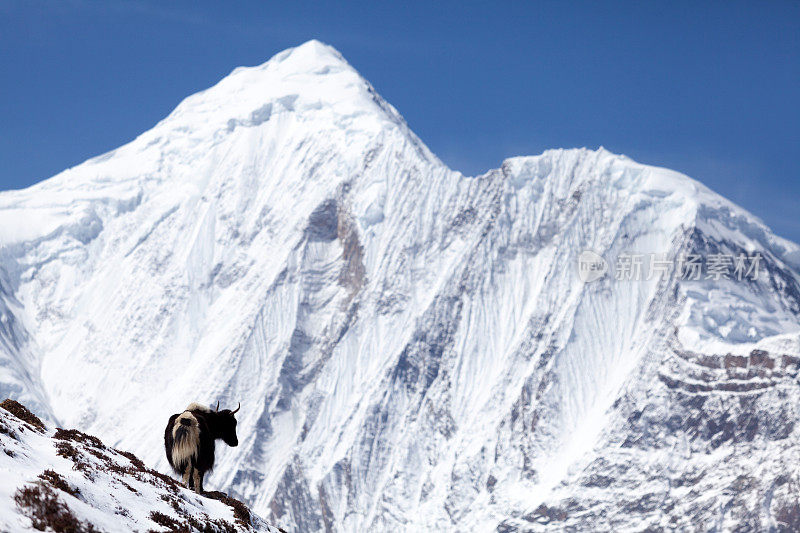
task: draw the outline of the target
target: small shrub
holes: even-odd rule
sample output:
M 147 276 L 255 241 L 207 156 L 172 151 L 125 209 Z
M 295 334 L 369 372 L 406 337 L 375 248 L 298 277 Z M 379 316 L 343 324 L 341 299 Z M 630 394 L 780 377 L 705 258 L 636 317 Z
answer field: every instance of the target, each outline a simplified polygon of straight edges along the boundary
M 92 479 L 91 472 L 91 465 L 87 462 L 82 454 L 72 445 L 68 442 L 63 441 L 56 443 L 56 451 L 59 456 L 69 459 L 73 462 L 73 467 L 74 469 L 82 472 L 87 478 Z
M 104 444 L 96 437 L 86 434 L 74 429 L 66 430 L 61 428 L 57 428 L 53 438 L 60 440 L 68 440 L 88 445 L 97 448 L 105 448 Z
M 70 509 L 61 501 L 53 490 L 46 486 L 33 485 L 21 488 L 16 491 L 14 498 L 16 504 L 22 513 L 31 519 L 32 528 L 42 531 L 49 529 L 56 533 L 100 533 L 91 523 L 81 521 L 73 515 Z
M 55 471 L 48 469 L 38 476 L 38 478 L 47 483 L 54 488 L 67 493 L 75 497 L 78 497 L 80 493 L 79 489 L 71 486 Z
M 251 520 L 249 508 L 244 503 L 229 496 L 221 492 L 215 491 L 204 493 L 205 496 L 219 501 L 233 508 L 235 520 L 243 526 L 249 526 Z
M 7 399 L 0 403 L 0 408 L 4 409 L 19 419 L 33 426 L 40 431 L 44 433 L 45 426 L 40 419 L 21 404 L 11 399 Z
M 115 449 L 116 452 L 125 457 L 139 470 L 142 471 L 146 470 L 146 467 L 142 461 L 131 452 Z
M 161 526 L 167 528 L 169 532 L 185 531 L 189 530 L 177 520 L 167 515 L 157 511 L 154 511 L 150 513 L 149 517 L 152 521 Z

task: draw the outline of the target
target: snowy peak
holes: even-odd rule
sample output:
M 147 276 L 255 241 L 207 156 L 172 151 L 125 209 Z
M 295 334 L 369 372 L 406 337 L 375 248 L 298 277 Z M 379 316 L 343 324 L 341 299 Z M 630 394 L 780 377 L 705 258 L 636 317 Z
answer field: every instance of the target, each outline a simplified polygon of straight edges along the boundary
M 220 130 L 231 132 L 237 127 L 250 127 L 259 125 L 281 113 L 314 114 L 319 112 L 327 113 L 341 121 L 350 122 L 358 116 L 372 114 L 378 119 L 396 121 L 400 116 L 380 99 L 368 83 L 344 59 L 335 49 L 316 40 L 312 40 L 300 46 L 281 52 L 263 64 L 255 67 L 239 67 L 214 86 L 185 99 L 156 129 L 187 130 L 194 135 L 206 133 L 219 134 Z

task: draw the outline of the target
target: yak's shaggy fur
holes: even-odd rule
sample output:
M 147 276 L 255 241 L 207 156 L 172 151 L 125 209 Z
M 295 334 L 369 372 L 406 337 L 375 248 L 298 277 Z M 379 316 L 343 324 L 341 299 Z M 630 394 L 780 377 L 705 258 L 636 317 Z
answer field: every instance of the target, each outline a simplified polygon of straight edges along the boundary
M 233 448 L 238 445 L 235 414 L 238 408 L 234 411 L 228 410 L 219 411 L 219 404 L 216 411 L 197 403 L 190 403 L 184 412 L 171 416 L 165 430 L 165 450 L 168 461 L 173 469 L 182 476 L 184 485 L 200 493 L 203 493 L 203 478 L 205 473 L 213 469 L 215 458 L 215 440 L 220 439 Z
M 191 464 L 191 461 L 197 457 L 200 444 L 200 431 L 198 419 L 188 410 L 183 413 L 174 421 L 172 430 L 173 442 L 171 453 L 172 463 L 177 470 L 182 471 Z

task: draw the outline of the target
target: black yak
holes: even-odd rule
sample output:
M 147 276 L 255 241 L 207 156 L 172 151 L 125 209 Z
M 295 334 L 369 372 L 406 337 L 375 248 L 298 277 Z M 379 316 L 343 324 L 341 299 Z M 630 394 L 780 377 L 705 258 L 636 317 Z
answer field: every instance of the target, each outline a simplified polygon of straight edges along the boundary
M 235 447 L 239 444 L 236 432 L 237 422 L 235 416 L 241 406 L 232 411 L 227 409 L 220 411 L 218 402 L 215 412 L 205 406 L 192 402 L 183 413 L 174 414 L 170 418 L 164 433 L 165 450 L 169 464 L 175 472 L 181 475 L 185 486 L 203 494 L 203 478 L 205 473 L 213 469 L 215 458 L 215 440 L 222 439 L 228 446 Z

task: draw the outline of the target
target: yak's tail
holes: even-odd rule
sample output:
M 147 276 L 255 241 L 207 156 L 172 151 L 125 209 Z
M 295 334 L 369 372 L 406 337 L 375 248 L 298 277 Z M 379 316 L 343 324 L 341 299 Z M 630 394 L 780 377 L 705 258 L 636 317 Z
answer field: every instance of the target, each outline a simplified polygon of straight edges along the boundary
M 170 454 L 171 463 L 176 470 L 183 474 L 186 468 L 194 462 L 197 458 L 199 453 L 200 437 L 200 432 L 197 419 L 190 412 L 184 412 L 174 421 L 172 432 L 172 437 L 173 441 L 168 453 Z
M 181 443 L 181 442 L 189 437 L 189 431 L 186 427 L 182 425 L 175 429 L 174 436 L 174 440 L 175 444 Z

